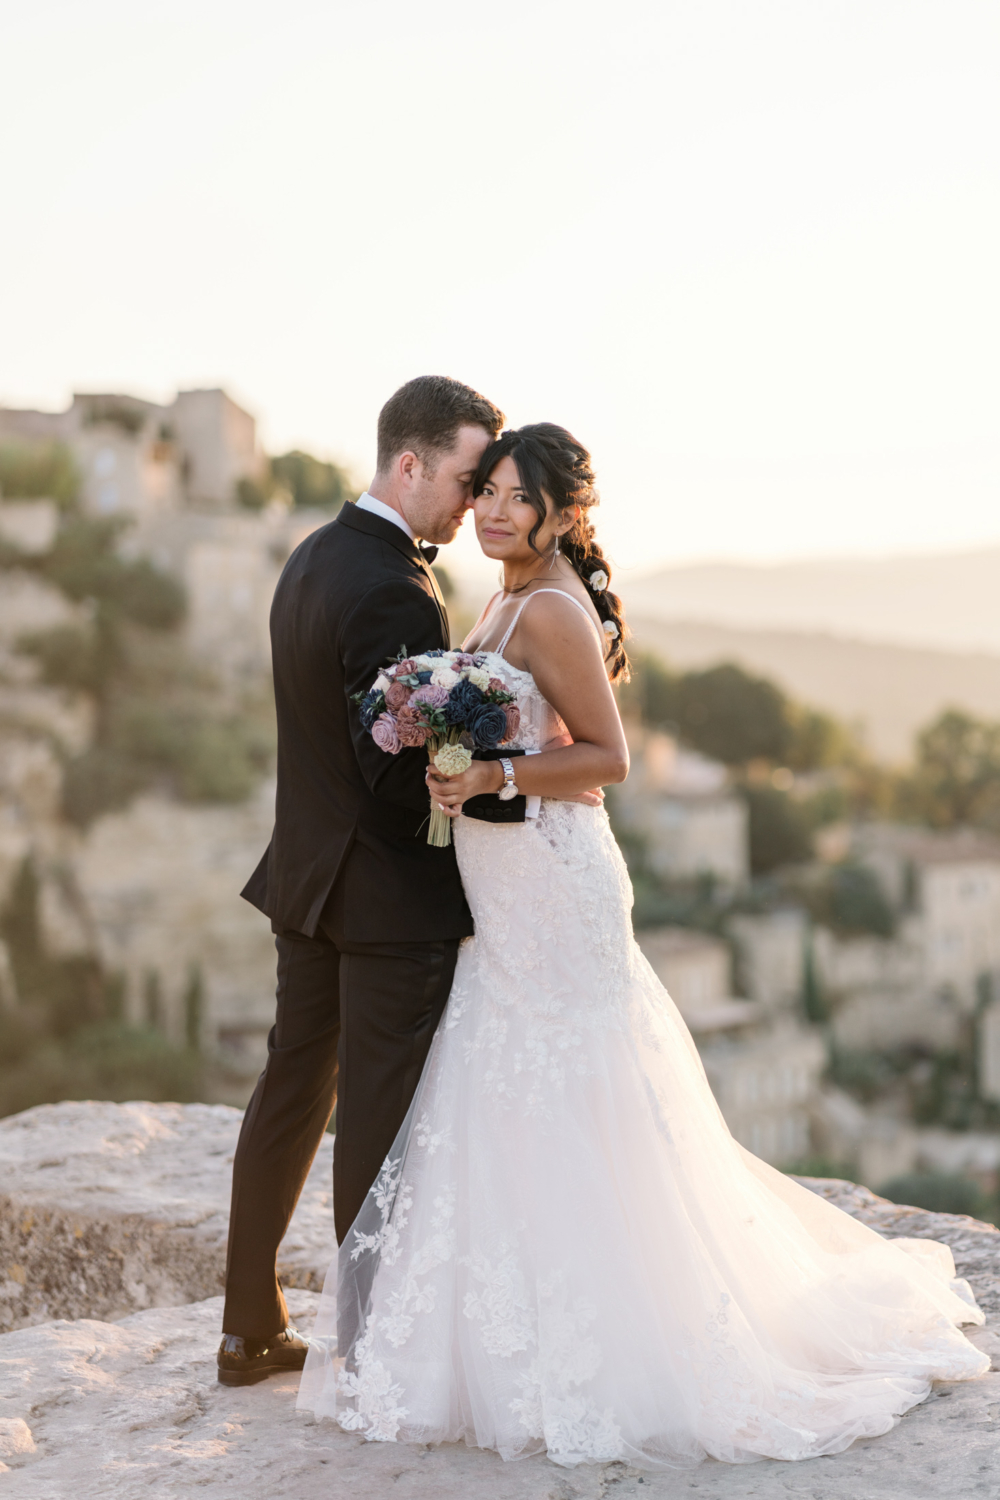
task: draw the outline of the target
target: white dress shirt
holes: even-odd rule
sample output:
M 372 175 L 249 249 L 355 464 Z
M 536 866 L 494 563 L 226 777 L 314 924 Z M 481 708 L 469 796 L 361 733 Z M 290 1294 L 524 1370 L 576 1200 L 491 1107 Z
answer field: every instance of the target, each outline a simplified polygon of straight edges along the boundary
M 415 539 L 413 531 L 405 519 L 401 514 L 365 491 L 355 503 L 359 509 L 368 511 L 398 526 L 411 540 Z

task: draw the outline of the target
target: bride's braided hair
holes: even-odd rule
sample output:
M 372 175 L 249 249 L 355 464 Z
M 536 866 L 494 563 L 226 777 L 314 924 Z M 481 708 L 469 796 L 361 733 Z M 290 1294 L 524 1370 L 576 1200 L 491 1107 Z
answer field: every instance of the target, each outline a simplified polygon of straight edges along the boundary
M 508 455 L 515 463 L 524 492 L 539 516 L 527 539 L 536 552 L 535 539 L 548 514 L 546 493 L 559 513 L 569 507 L 579 507 L 581 513 L 568 532 L 559 538 L 559 548 L 583 581 L 602 621 L 614 626 L 615 634 L 608 631 L 607 660 L 611 681 L 629 681 L 629 662 L 625 646 L 627 629 L 621 600 L 608 587 L 596 589 L 590 579 L 602 572 L 610 581 L 611 567 L 597 541 L 589 511 L 600 502 L 589 452 L 565 429 L 553 423 L 537 423 L 503 432 L 482 455 L 473 484 L 474 496 L 480 495 L 498 463 Z

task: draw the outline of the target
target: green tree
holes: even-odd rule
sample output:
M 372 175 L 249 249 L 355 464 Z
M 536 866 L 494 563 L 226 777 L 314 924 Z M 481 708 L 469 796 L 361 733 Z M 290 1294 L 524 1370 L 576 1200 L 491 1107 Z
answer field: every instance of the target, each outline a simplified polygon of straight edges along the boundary
M 790 731 L 789 741 L 785 751 L 784 764 L 795 772 L 807 772 L 848 764 L 855 758 L 856 748 L 853 738 L 844 725 L 832 716 L 796 703 L 786 702 L 786 710 Z
M 744 765 L 756 759 L 765 759 L 783 765 L 793 741 L 784 694 L 771 681 L 753 676 L 734 664 L 727 663 L 702 671 L 685 673 L 676 684 L 676 720 L 681 737 L 696 749 L 713 758 L 733 766 Z
M 749 835 L 751 871 L 755 875 L 766 874 L 783 865 L 800 863 L 813 857 L 809 827 L 801 806 L 785 793 L 769 786 L 747 785 L 741 789 L 749 811 Z
M 291 493 L 295 506 L 336 510 L 344 503 L 357 497 L 358 491 L 343 468 L 332 462 L 320 460 L 302 450 L 293 450 L 271 460 L 271 468 L 275 481 Z
M 289 495 L 295 507 L 336 511 L 347 501 L 357 498 L 358 491 L 345 470 L 337 464 L 319 459 L 301 450 L 294 450 L 269 460 L 265 472 L 255 479 L 245 478 L 237 482 L 236 493 L 239 503 L 249 509 L 261 509 L 280 487 Z
M 948 709 L 918 735 L 913 775 L 901 787 L 902 808 L 938 829 L 972 824 L 1000 829 L 1000 723 L 980 720 L 959 709 Z
M 895 925 L 893 912 L 877 875 L 868 866 L 846 861 L 829 868 L 822 883 L 811 892 L 810 907 L 816 920 L 846 935 L 867 933 L 887 937 L 892 935 Z
M 617 689 L 620 708 L 623 715 L 639 718 L 646 727 L 664 730 L 677 730 L 677 678 L 657 655 L 638 651 L 631 659 L 631 681 L 618 685 Z

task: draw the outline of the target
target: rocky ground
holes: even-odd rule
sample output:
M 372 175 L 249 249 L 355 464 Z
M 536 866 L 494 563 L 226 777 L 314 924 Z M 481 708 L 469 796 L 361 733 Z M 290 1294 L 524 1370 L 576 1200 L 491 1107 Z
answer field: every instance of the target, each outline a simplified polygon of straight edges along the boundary
M 885 1437 L 856 1444 L 843 1455 L 796 1465 L 767 1462 L 736 1468 L 710 1462 L 693 1471 L 652 1474 L 617 1464 L 563 1471 L 541 1458 L 505 1465 L 495 1455 L 457 1446 L 372 1445 L 295 1411 L 296 1379 L 275 1379 L 243 1391 L 218 1386 L 213 1375 L 222 1300 L 185 1289 L 216 1275 L 224 1240 L 228 1158 L 235 1140 L 234 1112 L 215 1107 L 71 1105 L 47 1107 L 0 1124 L 0 1165 L 7 1197 L 0 1203 L 0 1263 L 10 1272 L 9 1247 L 39 1238 L 30 1284 L 49 1297 L 40 1278 L 46 1237 L 73 1234 L 74 1214 L 84 1229 L 80 1279 L 58 1291 L 68 1312 L 74 1284 L 88 1306 L 59 1321 L 34 1320 L 0 1337 L 0 1452 L 3 1492 L 17 1500 L 138 1500 L 146 1495 L 256 1500 L 487 1500 L 687 1500 L 785 1500 L 941 1500 L 1000 1500 L 1000 1373 L 964 1384 L 944 1385 Z M 972 1337 L 1000 1363 L 1000 1233 L 977 1221 L 894 1206 L 851 1183 L 811 1180 L 808 1185 L 886 1234 L 938 1238 L 952 1244 L 960 1273 L 969 1277 L 990 1318 Z M 129 1245 L 138 1265 L 155 1264 L 154 1247 L 169 1264 L 160 1284 L 147 1277 L 141 1294 L 155 1299 L 168 1284 L 174 1304 L 120 1314 L 121 1297 L 141 1295 L 123 1271 L 112 1292 L 90 1266 L 106 1241 L 88 1241 L 88 1225 L 103 1225 L 107 1244 Z M 328 1162 L 324 1162 L 312 1181 L 292 1256 L 304 1281 L 312 1258 L 328 1255 Z M 73 1143 L 58 1166 L 45 1166 L 41 1138 L 55 1128 Z M 318 1300 L 315 1292 L 299 1288 L 288 1295 L 293 1316 L 306 1330 Z M 45 1194 L 45 1173 L 58 1173 L 63 1202 Z M 89 1317 L 103 1297 L 113 1310 Z M 30 1214 L 48 1230 L 21 1227 Z

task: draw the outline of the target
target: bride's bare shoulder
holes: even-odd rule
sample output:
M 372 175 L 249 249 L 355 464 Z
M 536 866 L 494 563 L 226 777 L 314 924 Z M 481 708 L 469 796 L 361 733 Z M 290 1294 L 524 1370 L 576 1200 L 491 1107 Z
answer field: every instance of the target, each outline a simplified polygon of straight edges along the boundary
M 585 637 L 592 642 L 601 640 L 601 621 L 591 601 L 566 588 L 548 587 L 526 595 L 532 602 L 530 609 L 525 609 L 519 622 L 526 639 L 540 644 L 560 639 L 570 643 L 582 642 Z

